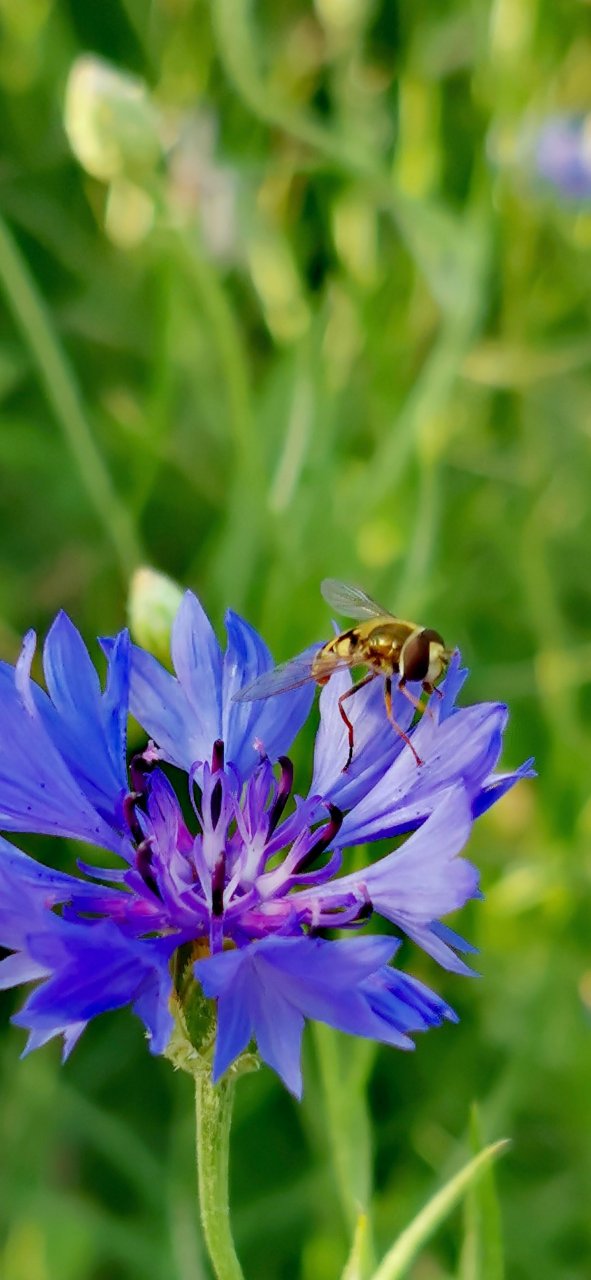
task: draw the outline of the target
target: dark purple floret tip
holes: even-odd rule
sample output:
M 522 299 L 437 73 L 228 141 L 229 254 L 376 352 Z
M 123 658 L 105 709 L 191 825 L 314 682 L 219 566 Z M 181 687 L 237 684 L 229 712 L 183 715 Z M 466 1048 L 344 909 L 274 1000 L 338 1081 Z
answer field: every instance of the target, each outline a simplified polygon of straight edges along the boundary
M 277 789 L 277 794 L 269 810 L 268 829 L 268 837 L 272 835 L 282 816 L 292 790 L 294 773 L 292 761 L 287 757 L 282 755 L 278 761 L 281 768 L 281 773 Z

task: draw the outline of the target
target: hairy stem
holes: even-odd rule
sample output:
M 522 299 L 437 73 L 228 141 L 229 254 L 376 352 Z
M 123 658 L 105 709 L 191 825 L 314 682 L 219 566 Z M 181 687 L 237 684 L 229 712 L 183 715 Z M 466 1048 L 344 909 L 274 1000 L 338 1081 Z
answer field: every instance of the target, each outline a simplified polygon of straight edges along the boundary
M 230 1224 L 228 1186 L 229 1162 L 229 1142 L 235 1080 L 226 1078 L 214 1086 L 208 1069 L 202 1069 L 195 1072 L 196 1116 L 196 1149 L 201 1222 L 209 1255 L 217 1280 L 245 1280 L 235 1249 Z

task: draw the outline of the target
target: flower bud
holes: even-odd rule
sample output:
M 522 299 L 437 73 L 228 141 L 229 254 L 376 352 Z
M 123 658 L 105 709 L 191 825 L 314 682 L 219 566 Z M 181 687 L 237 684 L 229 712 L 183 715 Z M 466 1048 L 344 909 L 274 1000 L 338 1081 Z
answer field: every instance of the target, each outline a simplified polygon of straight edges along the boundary
M 145 83 L 140 79 L 113 67 L 103 60 L 92 55 L 83 55 L 76 60 L 71 68 L 66 89 L 64 112 L 64 126 L 71 148 L 79 162 L 89 174 L 107 183 L 122 175 L 138 179 L 154 170 L 162 155 L 160 116 L 149 95 Z
M 133 639 L 156 656 L 161 661 L 168 662 L 170 650 L 170 636 L 173 621 L 183 596 L 181 588 L 170 578 L 147 566 L 143 566 L 136 571 L 131 580 L 128 603 L 128 612 L 130 629 Z

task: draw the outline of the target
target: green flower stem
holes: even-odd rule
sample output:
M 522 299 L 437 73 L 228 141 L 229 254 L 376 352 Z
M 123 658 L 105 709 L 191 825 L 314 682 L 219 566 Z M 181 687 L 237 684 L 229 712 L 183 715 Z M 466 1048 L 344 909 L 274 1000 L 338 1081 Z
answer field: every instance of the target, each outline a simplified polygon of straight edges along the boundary
M 74 458 L 90 501 L 114 548 L 124 579 L 144 557 L 129 513 L 117 495 L 86 418 L 74 373 L 61 346 L 47 308 L 27 264 L 5 222 L 0 218 L 0 286 L 34 360 L 39 377 L 55 416 Z
M 235 1249 L 230 1224 L 228 1189 L 230 1131 L 235 1079 L 223 1079 L 217 1086 L 212 1083 L 209 1067 L 195 1070 L 196 1122 L 196 1148 L 201 1221 L 208 1252 L 217 1280 L 245 1280 Z

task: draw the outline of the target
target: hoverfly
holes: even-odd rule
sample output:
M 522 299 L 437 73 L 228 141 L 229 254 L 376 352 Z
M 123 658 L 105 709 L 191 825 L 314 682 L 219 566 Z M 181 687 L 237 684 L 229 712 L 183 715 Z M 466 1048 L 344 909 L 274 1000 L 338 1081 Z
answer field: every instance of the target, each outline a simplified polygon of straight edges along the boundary
M 362 688 L 378 677 L 383 677 L 386 714 L 394 729 L 410 748 L 418 765 L 423 764 L 409 736 L 394 718 L 392 707 L 392 685 L 395 678 L 397 687 L 421 714 L 425 705 L 406 687 L 408 681 L 421 683 L 423 692 L 430 695 L 447 668 L 452 654 L 437 631 L 396 617 L 357 587 L 332 579 L 325 579 L 321 584 L 322 597 L 337 612 L 356 620 L 358 624 L 342 632 L 324 644 L 314 646 L 262 675 L 234 696 L 236 700 L 247 701 L 261 699 L 297 688 L 309 680 L 324 686 L 336 670 L 344 668 L 367 667 L 367 673 L 338 698 L 338 709 L 348 733 L 348 756 L 343 772 L 349 768 L 354 750 L 354 729 L 343 704 Z

